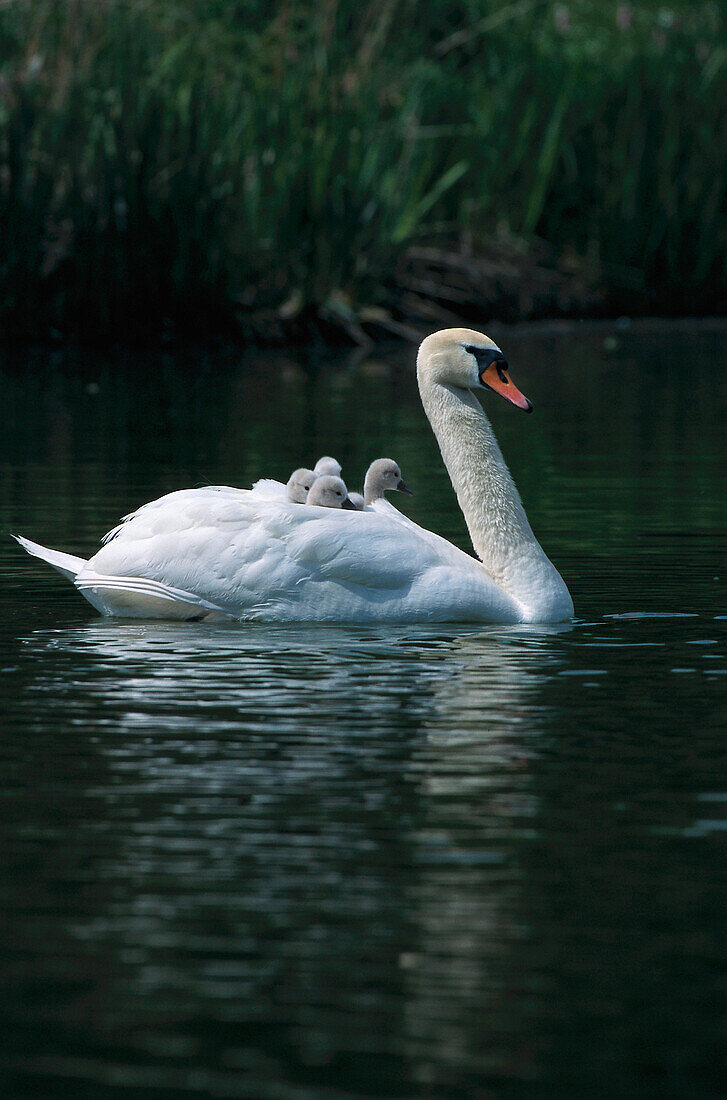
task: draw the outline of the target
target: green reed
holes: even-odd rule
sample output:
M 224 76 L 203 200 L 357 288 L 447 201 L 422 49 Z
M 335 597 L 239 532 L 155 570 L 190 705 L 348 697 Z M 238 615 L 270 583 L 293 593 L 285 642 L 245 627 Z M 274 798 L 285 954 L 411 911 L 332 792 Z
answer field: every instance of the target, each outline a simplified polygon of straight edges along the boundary
M 546 240 L 564 263 L 581 256 L 599 273 L 612 308 L 702 312 L 723 308 L 727 253 L 727 50 L 724 19 L 716 3 L 617 4 L 603 0 L 438 3 L 434 0 L 285 0 L 273 6 L 259 0 L 11 0 L 0 7 L 0 323 L 4 332 L 34 335 L 51 329 L 125 338 L 178 326 L 218 330 L 228 324 L 258 334 L 308 313 L 353 320 L 362 306 L 396 304 L 396 268 L 410 244 L 437 240 L 473 253 L 492 235 Z

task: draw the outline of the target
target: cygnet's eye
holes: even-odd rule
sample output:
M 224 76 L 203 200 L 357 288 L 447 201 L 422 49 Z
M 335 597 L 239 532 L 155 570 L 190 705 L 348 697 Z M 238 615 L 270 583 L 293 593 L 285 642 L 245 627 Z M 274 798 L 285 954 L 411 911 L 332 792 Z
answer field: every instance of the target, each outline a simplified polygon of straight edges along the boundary
M 336 490 L 336 496 L 341 497 L 343 496 L 342 491 L 338 490 Z

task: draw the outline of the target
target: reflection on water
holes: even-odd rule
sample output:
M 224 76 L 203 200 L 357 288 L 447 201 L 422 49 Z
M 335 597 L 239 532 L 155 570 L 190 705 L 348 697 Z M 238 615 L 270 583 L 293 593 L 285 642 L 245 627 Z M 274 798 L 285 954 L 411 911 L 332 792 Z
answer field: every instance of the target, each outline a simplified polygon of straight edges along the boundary
M 4 713 L 0 750 L 0 1050 L 13 1097 L 290 1097 L 297 1098 L 719 1095 L 723 1018 L 727 681 L 723 478 L 720 424 L 727 404 L 718 347 L 704 337 L 699 358 L 710 378 L 710 401 L 681 406 L 649 343 L 625 349 L 635 389 L 615 407 L 613 363 L 585 340 L 519 344 L 523 387 L 546 411 L 522 447 L 522 423 L 492 412 L 535 526 L 574 590 L 580 620 L 564 627 L 177 625 L 98 620 L 58 578 L 4 544 L 0 549 L 0 697 Z M 463 529 L 410 384 L 395 360 L 330 372 L 287 359 L 274 365 L 202 364 L 184 392 L 167 366 L 144 387 L 109 364 L 67 364 L 45 373 L 6 376 L 14 437 L 0 440 L 0 512 L 8 528 L 84 553 L 123 511 L 165 489 L 207 480 L 245 482 L 331 450 L 357 474 L 376 453 L 394 453 L 418 491 L 411 515 L 465 543 Z M 657 382 L 665 393 L 660 413 L 641 399 Z M 160 408 L 171 428 L 167 439 L 156 428 Z M 553 362 L 548 378 L 531 365 Z
M 551 642 L 571 627 L 497 629 L 459 637 L 451 647 L 459 668 L 439 683 L 423 725 L 424 737 L 413 749 L 408 770 L 416 784 L 423 812 L 412 839 L 419 873 L 406 895 L 415 928 L 413 950 L 405 955 L 407 1048 L 413 1059 L 417 1084 L 428 1085 L 442 1081 L 486 1075 L 525 1081 L 537 1078 L 537 1058 L 530 1035 L 521 1025 L 523 993 L 517 989 L 518 953 L 526 912 L 516 842 L 536 835 L 538 798 L 533 779 L 542 718 L 539 688 L 561 662 Z
M 559 660 L 550 643 L 571 628 L 466 631 L 452 627 L 362 628 L 201 627 L 193 632 L 171 625 L 141 626 L 100 622 L 71 630 L 34 632 L 21 640 L 39 670 L 32 694 L 52 697 L 65 711 L 68 735 L 88 740 L 78 797 L 87 812 L 56 824 L 47 840 L 66 848 L 69 825 L 93 860 L 85 880 L 95 899 L 87 912 L 74 907 L 61 928 L 71 966 L 57 975 L 55 1024 L 84 1030 L 86 1050 L 82 1062 L 51 1056 L 48 1072 L 109 1080 L 104 1037 L 131 1032 L 122 1071 L 161 1054 L 181 1066 L 206 1054 L 219 1066 L 207 1087 L 253 1096 L 281 1051 L 324 1076 L 345 1073 L 349 1060 L 377 1096 L 388 1086 L 402 1052 L 410 1065 L 401 1088 L 444 1080 L 459 1068 L 529 1077 L 536 1069 L 512 1008 L 503 1011 L 523 912 L 514 840 L 532 835 L 537 798 L 532 788 L 532 761 L 537 756 L 538 686 Z M 79 955 L 86 969 L 104 973 L 90 1022 L 76 990 Z M 471 1014 L 494 1016 L 502 1039 L 484 1049 Z M 147 1080 L 183 1084 L 186 1071 L 168 1077 L 155 1066 Z M 83 695 L 67 669 L 82 669 Z M 189 1022 L 204 1004 L 205 1028 Z M 250 1027 L 265 1030 L 250 1051 Z

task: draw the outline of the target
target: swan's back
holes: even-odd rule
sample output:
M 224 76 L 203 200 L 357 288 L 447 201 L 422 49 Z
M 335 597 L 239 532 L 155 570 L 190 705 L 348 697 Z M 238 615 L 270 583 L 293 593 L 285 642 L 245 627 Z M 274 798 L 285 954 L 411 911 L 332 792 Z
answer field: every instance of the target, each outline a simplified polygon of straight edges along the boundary
M 206 502 L 221 499 L 245 499 L 251 496 L 256 490 L 243 490 L 229 486 L 206 486 L 193 489 L 176 490 L 143 505 L 124 516 L 118 524 L 102 537 L 102 546 L 129 530 L 128 526 L 132 521 L 143 520 L 159 531 L 173 526 L 177 521 L 177 509 L 184 510 L 194 503 L 195 507 L 204 509 Z M 269 496 L 264 492 L 259 493 L 261 499 L 279 499 L 272 490 Z M 280 484 L 272 481 L 265 483 L 273 486 Z M 286 486 L 282 486 L 284 499 Z

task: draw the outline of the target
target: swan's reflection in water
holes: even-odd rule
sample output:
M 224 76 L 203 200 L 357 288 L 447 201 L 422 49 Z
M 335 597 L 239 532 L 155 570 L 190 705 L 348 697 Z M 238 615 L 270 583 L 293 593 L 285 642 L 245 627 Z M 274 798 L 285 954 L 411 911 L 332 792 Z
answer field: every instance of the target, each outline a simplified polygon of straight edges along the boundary
M 520 955 L 528 918 L 517 845 L 536 834 L 538 806 L 532 771 L 549 711 L 541 704 L 543 680 L 559 666 L 556 640 L 568 627 L 473 634 L 453 640 L 451 649 L 458 666 L 456 674 L 438 685 L 422 727 L 425 735 L 413 749 L 409 769 L 416 778 L 423 813 L 413 838 L 419 873 L 406 897 L 418 936 L 412 954 L 405 958 L 408 1048 L 420 1085 L 472 1085 L 486 1075 L 523 1082 L 538 1078 L 537 1052 L 527 1020 L 527 995 Z
M 558 662 L 559 630 L 406 626 L 345 628 L 187 626 L 95 623 L 80 629 L 32 635 L 26 645 L 58 651 L 33 688 L 65 699 L 67 730 L 80 751 L 92 743 L 98 760 L 79 799 L 79 820 L 68 825 L 98 881 L 94 905 L 68 917 L 69 935 L 95 962 L 96 981 L 79 1006 L 70 993 L 60 1015 L 74 1024 L 88 1075 L 104 1081 L 110 1043 L 119 1078 L 134 1083 L 134 1067 L 143 1062 L 147 1080 L 185 1089 L 197 1079 L 211 1095 L 276 1095 L 282 1083 L 339 1089 L 334 1094 L 404 1095 L 426 1083 L 451 1089 L 484 1072 L 515 1080 L 537 1074 L 537 1059 L 523 1038 L 517 950 L 524 923 L 517 841 L 536 828 L 537 802 L 530 771 L 545 713 L 538 699 L 542 681 Z M 74 679 L 63 680 L 66 656 Z

